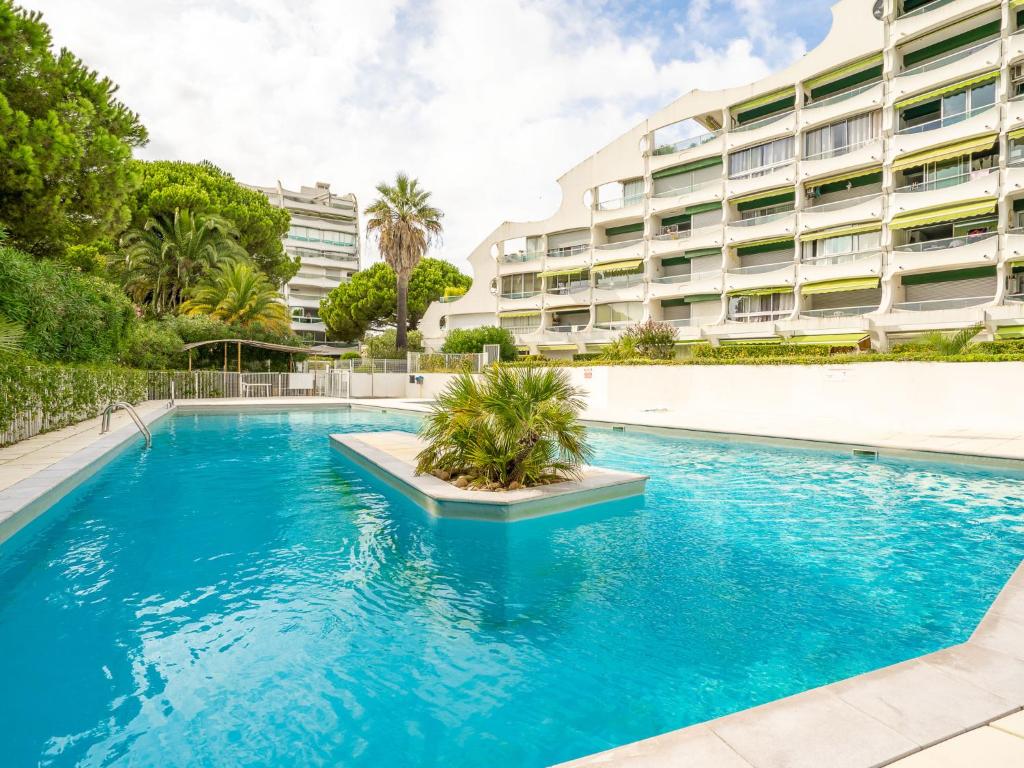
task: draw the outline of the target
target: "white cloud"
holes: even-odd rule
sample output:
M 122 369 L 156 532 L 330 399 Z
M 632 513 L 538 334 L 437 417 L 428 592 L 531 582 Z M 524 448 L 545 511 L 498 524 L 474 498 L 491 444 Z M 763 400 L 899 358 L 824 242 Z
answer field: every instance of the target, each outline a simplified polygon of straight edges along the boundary
M 295 187 L 326 179 L 336 191 L 355 191 L 365 206 L 376 183 L 402 169 L 420 178 L 447 215 L 445 243 L 438 253 L 466 269 L 465 256 L 502 220 L 546 218 L 558 204 L 557 176 L 641 120 L 648 111 L 696 87 L 708 89 L 751 81 L 804 52 L 800 39 L 776 34 L 762 0 L 733 0 L 749 19 L 749 39 L 733 31 L 697 39 L 681 27 L 675 32 L 688 42 L 677 59 L 663 55 L 664 41 L 642 34 L 627 35 L 599 6 L 565 0 L 422 0 L 366 0 L 362 2 L 253 0 L 25 0 L 45 13 L 57 40 L 120 85 L 123 101 L 140 113 L 152 136 L 143 157 L 214 161 L 245 182 Z M 708 1 L 694 0 L 686 27 L 696 32 L 707 30 Z

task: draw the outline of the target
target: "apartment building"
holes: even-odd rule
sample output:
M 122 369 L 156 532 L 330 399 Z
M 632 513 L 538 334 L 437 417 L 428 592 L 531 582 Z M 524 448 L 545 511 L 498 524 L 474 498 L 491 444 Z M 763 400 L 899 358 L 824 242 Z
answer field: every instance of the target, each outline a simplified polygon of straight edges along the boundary
M 477 279 L 469 293 L 453 302 L 432 304 L 421 323 L 429 345 L 437 345 L 450 328 L 499 323 L 513 331 L 523 351 L 558 356 L 598 350 L 631 323 L 652 317 L 675 325 L 679 345 L 757 343 L 855 343 L 880 349 L 923 332 L 983 325 L 985 338 L 1024 337 L 1024 0 L 885 0 L 874 7 L 864 0 L 842 0 L 833 7 L 833 27 L 823 43 L 792 66 L 750 86 L 711 92 L 695 90 L 671 104 L 562 176 L 562 208 L 544 222 L 501 224 L 469 257 Z
M 303 186 L 298 192 L 284 189 L 279 182 L 276 187 L 254 187 L 265 194 L 273 205 L 288 210 L 291 215 L 291 227 L 283 241 L 287 254 L 300 257 L 300 270 L 281 290 L 291 314 L 293 331 L 312 341 L 326 341 L 326 326 L 319 316 L 320 301 L 333 289 L 348 279 L 359 267 L 358 203 L 354 194 L 331 193 L 330 183 L 318 182 L 312 187 Z

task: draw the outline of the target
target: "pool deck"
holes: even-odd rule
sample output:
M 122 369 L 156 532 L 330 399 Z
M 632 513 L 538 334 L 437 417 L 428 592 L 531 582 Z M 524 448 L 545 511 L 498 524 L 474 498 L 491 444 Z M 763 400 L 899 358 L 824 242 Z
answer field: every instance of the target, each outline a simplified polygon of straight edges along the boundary
M 902 768 L 1021 768 L 1024 759 L 1024 566 L 1022 562 L 967 642 L 915 659 L 709 721 L 562 764 L 562 768 L 596 766 L 716 768 L 864 768 L 893 765 Z M 0 449 L 0 541 L 15 532 L 129 445 L 141 438 L 125 412 L 115 413 L 109 433 L 101 435 L 98 417 Z M 1024 436 L 931 435 L 901 432 L 866 440 L 850 434 L 816 438 L 813 431 L 765 434 L 747 425 L 744 435 L 802 441 L 871 446 L 890 450 L 1024 461 Z M 180 400 L 177 409 L 300 408 L 358 407 L 377 410 L 427 411 L 427 403 L 402 399 L 293 398 Z M 653 430 L 676 429 L 727 436 L 729 425 L 724 423 L 715 429 L 662 412 L 586 413 L 586 420 L 609 425 L 625 424 Z M 144 422 L 151 424 L 173 411 L 165 401 L 149 401 L 136 407 Z

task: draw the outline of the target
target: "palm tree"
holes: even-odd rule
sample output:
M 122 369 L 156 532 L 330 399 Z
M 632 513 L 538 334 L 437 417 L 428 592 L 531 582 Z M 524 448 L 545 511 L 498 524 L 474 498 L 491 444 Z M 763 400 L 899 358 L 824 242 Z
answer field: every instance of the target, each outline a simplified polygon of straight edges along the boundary
M 973 343 L 973 339 L 983 330 L 984 325 L 975 325 L 963 329 L 952 335 L 948 335 L 939 331 L 935 331 L 925 334 L 918 339 L 917 343 L 940 355 L 947 356 L 962 354 Z
M 200 277 L 226 260 L 247 257 L 246 252 L 238 242 L 238 232 L 230 222 L 218 216 L 194 214 L 186 210 L 175 210 L 173 217 L 161 216 L 149 219 L 143 228 L 131 230 L 123 236 L 125 278 L 125 289 L 136 303 L 149 305 L 157 315 L 176 311 L 184 295 Z
M 365 209 L 365 214 L 370 217 L 367 223 L 367 232 L 376 238 L 381 253 L 386 263 L 395 272 L 397 279 L 397 348 L 404 351 L 407 346 L 407 305 L 410 274 L 431 244 L 439 240 L 442 232 L 442 212 L 429 204 L 431 193 L 420 188 L 417 180 L 400 171 L 393 187 L 382 181 L 376 188 L 380 197 Z
M 258 326 L 270 331 L 289 333 L 290 321 L 288 311 L 275 287 L 264 274 L 247 261 L 230 261 L 219 266 L 203 278 L 189 293 L 190 298 L 181 305 L 182 313 L 188 315 L 208 315 L 229 324 L 247 328 Z
M 566 373 L 552 368 L 514 368 L 491 365 L 484 373 L 481 381 L 469 373 L 459 376 L 439 395 L 419 432 L 428 444 L 417 457 L 417 473 L 432 473 L 444 478 L 467 475 L 470 487 L 514 488 L 579 477 L 592 452 L 585 442 L 585 429 L 578 417 L 584 406 L 580 390 L 572 386 Z

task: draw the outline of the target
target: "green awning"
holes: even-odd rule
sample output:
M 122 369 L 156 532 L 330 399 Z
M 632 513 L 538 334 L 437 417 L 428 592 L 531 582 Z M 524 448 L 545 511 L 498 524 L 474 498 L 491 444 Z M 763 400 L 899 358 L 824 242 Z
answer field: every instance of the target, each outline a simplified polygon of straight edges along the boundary
M 859 224 L 836 227 L 817 231 L 804 233 L 800 235 L 801 242 L 806 242 L 877 231 L 881 231 L 881 224 L 876 222 Z
M 904 286 L 928 284 L 992 277 L 996 277 L 996 266 L 981 267 L 903 275 L 901 281 Z
M 903 68 L 909 68 L 919 63 L 933 59 L 941 55 L 958 49 L 994 36 L 998 38 L 1000 32 L 1001 20 L 997 18 L 991 22 L 973 27 L 958 34 L 944 36 L 941 40 L 916 50 L 903 53 Z
M 1015 8 L 1019 7 L 1024 6 L 1024 0 L 1009 0 L 1009 5 L 1011 8 Z
M 728 339 L 720 339 L 720 344 L 725 346 L 740 345 L 755 345 L 768 344 L 772 345 L 781 344 L 783 340 L 781 337 L 774 337 L 752 338 Z
M 728 291 L 728 295 L 732 297 L 743 296 L 759 296 L 790 293 L 794 290 L 792 285 L 786 285 L 784 286 L 778 286 L 757 288 L 732 291 Z
M 772 238 L 756 241 L 744 243 L 737 247 L 736 251 L 738 255 L 749 255 L 777 250 L 783 250 L 794 245 L 794 237 L 785 237 L 783 238 Z
M 605 232 L 607 236 L 613 236 L 630 233 L 638 232 L 642 232 L 644 228 L 643 222 L 636 222 L 636 223 L 606 228 Z
M 854 278 L 831 280 L 812 283 L 806 283 L 801 286 L 801 295 L 814 295 L 859 290 L 876 289 L 881 281 L 878 277 L 866 277 L 864 278 Z
M 748 112 L 757 108 L 783 100 L 795 95 L 795 87 L 791 86 L 786 88 L 760 96 L 733 106 L 729 109 L 734 115 L 739 113 Z
M 550 344 L 546 345 L 538 345 L 538 349 L 548 351 L 563 351 L 576 350 L 579 348 L 574 344 Z
M 634 269 L 643 263 L 643 259 L 633 259 L 629 260 L 622 260 L 593 265 L 593 271 L 598 272 L 609 272 L 626 271 Z
M 1024 128 L 1020 128 L 1009 132 L 1007 135 L 1009 139 L 1014 140 L 1024 137 Z M 1024 4 L 1024 0 L 1020 1 Z
M 684 254 L 684 255 L 669 258 L 660 260 L 663 267 L 668 266 L 673 266 L 685 263 L 689 261 L 691 258 Z
M 685 214 L 693 215 L 710 211 L 721 210 L 722 204 L 720 201 L 716 201 L 689 206 L 684 210 Z
M 688 163 L 670 167 L 659 170 L 652 173 L 652 179 L 660 179 L 682 174 L 708 167 L 722 164 L 722 158 L 719 154 L 715 156 L 706 158 Z
M 762 191 L 733 198 L 728 202 L 738 206 L 750 202 L 759 201 L 766 198 L 790 194 L 790 200 L 794 195 L 795 191 L 792 187 L 779 187 Z
M 804 187 L 811 188 L 822 187 L 828 185 L 860 178 L 866 176 L 881 175 L 881 167 L 874 167 L 872 168 L 862 169 L 855 171 L 850 171 L 820 179 L 806 182 Z
M 587 271 L 588 267 L 575 267 L 565 269 L 544 271 L 544 272 L 537 273 L 537 277 L 543 278 L 565 276 L 573 274 L 580 274 Z
M 807 90 L 812 90 L 824 85 L 844 78 L 859 71 L 877 66 L 883 62 L 883 54 L 879 52 L 855 61 L 838 68 L 804 81 L 804 85 Z
M 998 79 L 1000 71 L 996 70 L 926 92 L 897 102 L 894 107 L 899 110 L 940 97 L 944 95 L 968 88 Z
M 787 338 L 786 342 L 790 344 L 813 344 L 846 345 L 858 345 L 865 340 L 869 338 L 868 334 L 861 332 L 856 333 L 838 334 L 804 335 L 797 335 Z
M 1000 340 L 1015 339 L 1024 339 L 1024 325 L 1017 325 L 1015 326 L 1003 326 L 996 329 L 995 334 L 995 338 Z M 1020 0 L 1020 4 L 1024 4 L 1024 0 Z
M 690 250 L 685 252 L 684 256 L 689 259 L 710 256 L 721 256 L 722 251 L 720 246 L 717 248 L 706 248 Z
M 689 214 L 681 214 L 663 218 L 661 221 L 661 226 L 669 226 L 678 224 L 687 223 L 691 220 Z
M 662 308 L 669 307 L 685 306 L 686 302 L 684 298 L 678 298 L 674 299 L 665 299 L 661 301 Z
M 754 199 L 744 201 L 736 206 L 737 210 L 741 212 L 794 202 L 795 198 L 795 190 L 789 190 L 789 191 L 766 196 L 760 196 Z
M 716 294 L 696 294 L 684 297 L 687 304 L 700 303 L 714 301 L 719 301 L 721 298 L 721 294 L 714 293 Z
M 526 310 L 522 311 L 518 311 L 498 312 L 498 318 L 510 318 L 521 317 L 538 316 L 541 314 L 539 310 Z
M 923 151 L 910 154 L 894 160 L 892 167 L 894 171 L 934 162 L 939 162 L 992 148 L 998 137 L 997 133 L 960 141 Z
M 889 228 L 895 230 L 906 229 L 991 214 L 995 212 L 997 203 L 996 199 L 987 199 L 954 205 L 928 211 L 897 215 L 890 224 Z

